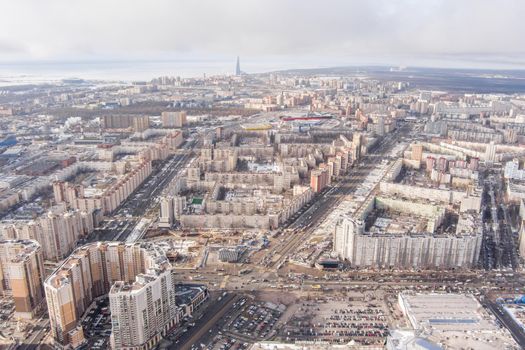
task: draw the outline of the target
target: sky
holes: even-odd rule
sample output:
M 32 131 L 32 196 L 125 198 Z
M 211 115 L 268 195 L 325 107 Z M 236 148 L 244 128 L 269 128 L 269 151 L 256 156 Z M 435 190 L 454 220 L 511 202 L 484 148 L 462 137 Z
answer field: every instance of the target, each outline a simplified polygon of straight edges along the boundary
M 525 12 L 525 0 L 287 0 L 16 0 L 0 0 L 0 63 L 71 62 L 132 61 L 136 60 L 201 62 L 226 60 L 233 61 L 238 54 L 246 67 L 256 63 L 268 69 L 298 67 L 321 67 L 355 65 L 385 65 L 525 69 L 525 28 L 522 17 Z

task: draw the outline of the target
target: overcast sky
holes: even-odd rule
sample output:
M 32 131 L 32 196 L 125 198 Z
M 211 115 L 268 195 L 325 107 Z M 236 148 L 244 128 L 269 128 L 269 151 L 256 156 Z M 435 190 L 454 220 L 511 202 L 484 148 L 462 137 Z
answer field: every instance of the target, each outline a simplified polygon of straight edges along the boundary
M 370 64 L 421 65 L 500 68 L 525 68 L 525 26 L 523 22 L 525 0 L 315 0 L 147 0 L 0 0 L 0 62 L 40 61 L 149 60 L 195 59 L 200 60 L 228 59 L 240 55 L 244 62 L 251 60 L 276 63 L 282 62 L 318 66 Z

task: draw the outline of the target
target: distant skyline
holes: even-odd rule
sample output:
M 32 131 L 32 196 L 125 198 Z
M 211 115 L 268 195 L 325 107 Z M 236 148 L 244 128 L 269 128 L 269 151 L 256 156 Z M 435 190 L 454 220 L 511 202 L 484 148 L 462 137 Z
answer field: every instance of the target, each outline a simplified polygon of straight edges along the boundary
M 28 0 L 0 0 L 0 64 L 18 64 L 74 62 L 131 62 L 136 61 L 159 62 L 232 62 L 229 72 L 235 70 L 235 58 L 240 55 L 244 71 L 250 72 L 250 64 L 257 67 L 256 72 L 292 68 L 307 68 L 360 65 L 379 65 L 503 69 L 525 69 L 525 29 L 521 23 L 525 7 L 525 1 L 519 0 L 432 0 L 310 1 L 288 0 L 154 1 L 95 0 L 87 1 L 53 0 L 48 1 Z

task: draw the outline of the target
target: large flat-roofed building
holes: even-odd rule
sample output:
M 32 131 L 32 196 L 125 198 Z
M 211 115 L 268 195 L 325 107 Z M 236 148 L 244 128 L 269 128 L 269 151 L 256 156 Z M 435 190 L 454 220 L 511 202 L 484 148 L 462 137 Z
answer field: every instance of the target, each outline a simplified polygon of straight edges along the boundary
M 37 241 L 29 240 L 2 240 L 0 243 L 0 290 L 3 292 L 10 291 L 15 304 L 15 317 L 19 318 L 30 319 L 39 313 L 44 305 L 44 268 L 41 248 Z
M 481 306 L 473 296 L 460 294 L 420 293 L 400 293 L 398 297 L 399 306 L 408 319 L 411 325 L 415 329 L 430 328 L 443 331 L 450 330 L 468 330 L 477 328 L 481 326 L 492 328 L 494 325 L 487 320 L 482 318 L 478 310 Z
M 399 294 L 398 299 L 400 309 L 408 320 L 419 340 L 424 339 L 430 344 L 438 344 L 443 348 L 484 349 L 518 349 L 517 345 L 507 330 L 498 325 L 495 318 L 484 309 L 474 296 L 462 294 L 427 293 L 404 292 Z M 387 346 L 388 349 L 402 349 L 402 346 Z

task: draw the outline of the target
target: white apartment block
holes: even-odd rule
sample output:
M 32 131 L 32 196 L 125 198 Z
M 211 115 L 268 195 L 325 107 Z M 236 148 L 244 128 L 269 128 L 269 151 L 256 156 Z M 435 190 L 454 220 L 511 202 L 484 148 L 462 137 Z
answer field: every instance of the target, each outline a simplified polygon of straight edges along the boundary
M 178 323 L 179 311 L 175 302 L 175 279 L 173 273 L 169 270 L 164 272 L 154 271 L 137 275 L 134 282 L 116 282 L 112 287 L 109 294 L 111 311 L 112 332 L 110 341 L 113 349 L 150 349 L 161 340 L 168 330 Z

